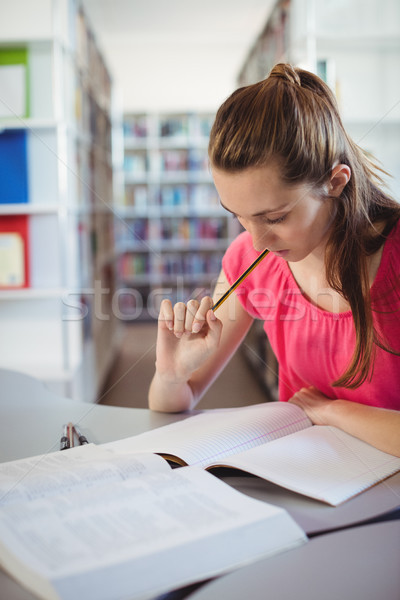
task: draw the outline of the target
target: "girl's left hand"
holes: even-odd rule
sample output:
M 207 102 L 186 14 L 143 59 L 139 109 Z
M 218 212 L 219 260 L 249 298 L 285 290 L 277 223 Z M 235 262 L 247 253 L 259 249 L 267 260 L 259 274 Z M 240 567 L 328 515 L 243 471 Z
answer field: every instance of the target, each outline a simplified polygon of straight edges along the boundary
M 329 409 L 334 401 L 324 395 L 317 389 L 312 386 L 308 388 L 303 388 L 294 394 L 294 396 L 288 401 L 302 408 L 314 425 L 328 425 L 329 423 L 328 415 Z

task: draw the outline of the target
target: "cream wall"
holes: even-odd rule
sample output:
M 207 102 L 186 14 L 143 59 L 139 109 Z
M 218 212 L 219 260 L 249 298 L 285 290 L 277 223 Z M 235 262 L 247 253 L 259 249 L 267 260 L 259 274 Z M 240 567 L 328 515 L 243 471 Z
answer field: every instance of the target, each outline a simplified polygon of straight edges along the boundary
M 123 112 L 154 111 L 214 111 L 220 104 L 237 86 L 236 81 L 238 72 L 252 44 L 264 25 L 275 0 L 216 0 L 124 0 L 82 0 L 110 68 L 114 75 L 114 82 L 122 97 Z

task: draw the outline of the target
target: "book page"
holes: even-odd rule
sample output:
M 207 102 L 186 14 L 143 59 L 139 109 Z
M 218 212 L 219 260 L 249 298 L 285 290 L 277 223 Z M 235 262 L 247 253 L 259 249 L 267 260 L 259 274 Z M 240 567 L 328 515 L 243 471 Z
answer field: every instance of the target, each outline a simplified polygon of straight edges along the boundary
M 117 453 L 124 452 L 153 452 L 176 456 L 187 464 L 205 467 L 209 464 L 225 457 L 263 444 L 311 426 L 311 422 L 302 409 L 295 405 L 284 403 L 267 403 L 240 408 L 212 410 L 148 432 L 104 445 Z
M 30 500 L 61 493 L 65 494 L 78 487 L 83 488 L 91 487 L 100 483 L 121 481 L 155 472 L 169 472 L 170 468 L 167 462 L 157 455 L 151 454 L 138 454 L 132 457 L 118 456 L 108 450 L 89 444 L 70 449 L 4 463 L 0 463 L 0 506 L 13 502 Z
M 381 451 L 366 443 L 334 427 L 319 426 L 298 432 L 293 435 L 230 457 L 219 464 L 243 470 L 299 493 L 324 501 L 332 505 L 337 505 L 400 470 L 400 459 Z
M 67 494 L 4 505 L 0 512 L 0 563 L 23 579 L 23 566 L 52 581 L 61 598 L 90 597 L 99 600 L 124 597 L 135 598 L 166 590 L 196 580 L 302 543 L 306 540 L 304 533 L 284 510 L 247 497 L 206 472 L 196 468 L 187 467 L 160 474 L 83 489 L 76 489 Z

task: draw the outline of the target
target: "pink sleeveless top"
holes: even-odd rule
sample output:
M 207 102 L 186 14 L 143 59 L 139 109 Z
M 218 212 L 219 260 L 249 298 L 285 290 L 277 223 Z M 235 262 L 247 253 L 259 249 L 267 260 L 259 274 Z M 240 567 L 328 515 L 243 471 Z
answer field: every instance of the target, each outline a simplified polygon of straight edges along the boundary
M 308 301 L 299 288 L 286 261 L 270 253 L 235 291 L 246 311 L 253 317 L 264 321 L 264 328 L 279 363 L 279 399 L 286 402 L 302 387 L 314 386 L 329 398 L 339 398 L 373 406 L 400 410 L 400 358 L 376 347 L 373 378 L 354 390 L 334 387 L 332 383 L 346 370 L 353 353 L 355 342 L 355 331 L 351 312 L 333 313 L 322 310 Z M 396 351 L 400 351 L 400 225 L 398 221 L 385 244 L 378 272 L 371 288 L 371 296 L 374 303 L 374 322 L 377 329 Z M 253 248 L 250 233 L 244 232 L 231 243 L 223 259 L 223 268 L 229 284 L 233 283 L 259 254 Z

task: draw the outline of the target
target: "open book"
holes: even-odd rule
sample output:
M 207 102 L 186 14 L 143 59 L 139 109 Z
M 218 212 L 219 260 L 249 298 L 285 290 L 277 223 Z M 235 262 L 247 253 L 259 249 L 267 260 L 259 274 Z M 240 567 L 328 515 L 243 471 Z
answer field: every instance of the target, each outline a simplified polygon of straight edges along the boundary
M 166 426 L 129 438 L 108 444 L 114 452 L 154 452 L 180 464 L 194 465 L 211 470 L 216 467 L 224 466 L 239 469 L 268 480 L 288 489 L 335 506 L 345 501 L 400 470 L 400 458 L 388 454 L 334 427 L 314 426 L 301 408 L 293 404 L 276 402 L 231 409 L 212 410 Z
M 91 444 L 51 454 L 0 464 L 0 566 L 38 597 L 45 600 L 64 599 L 111 600 L 153 598 L 157 595 L 188 584 L 204 580 L 263 557 L 271 555 L 304 543 L 307 537 L 285 510 L 248 497 L 198 467 L 174 469 L 162 458 L 154 454 L 120 454 L 113 449 Z

